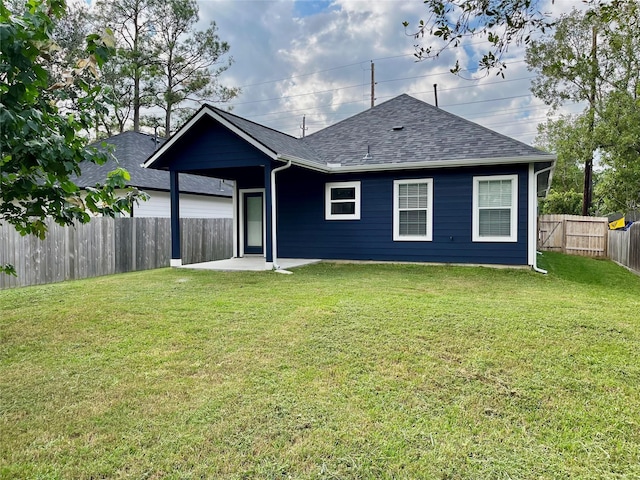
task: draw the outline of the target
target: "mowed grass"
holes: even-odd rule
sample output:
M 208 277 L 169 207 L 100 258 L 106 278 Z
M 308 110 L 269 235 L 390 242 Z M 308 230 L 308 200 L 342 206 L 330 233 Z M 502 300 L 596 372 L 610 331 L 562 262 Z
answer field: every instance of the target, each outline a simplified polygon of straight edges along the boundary
M 610 262 L 545 253 L 539 263 L 550 272 L 545 276 L 525 270 L 404 265 L 319 264 L 295 270 L 295 274 L 211 272 L 165 269 L 0 292 L 1 353 L 0 376 L 0 478 L 52 479 L 143 478 L 303 478 L 427 478 L 439 479 L 640 478 L 640 278 Z

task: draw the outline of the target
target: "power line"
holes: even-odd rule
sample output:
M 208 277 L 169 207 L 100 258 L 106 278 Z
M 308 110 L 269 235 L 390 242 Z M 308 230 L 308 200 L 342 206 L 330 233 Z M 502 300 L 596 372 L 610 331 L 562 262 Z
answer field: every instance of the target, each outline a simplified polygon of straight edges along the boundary
M 408 54 L 404 54 L 382 57 L 336 66 L 321 70 L 287 77 L 278 79 L 249 84 L 237 87 L 241 89 L 250 87 L 263 85 L 271 83 L 276 83 L 281 81 L 290 80 L 327 72 L 359 65 L 371 61 L 371 62 L 408 57 L 415 57 L 415 53 L 410 53 Z M 470 46 L 482 44 L 486 43 L 486 41 L 482 41 L 478 42 L 474 42 L 462 45 L 458 47 Z M 464 69 L 460 72 L 468 72 L 477 71 L 477 69 Z M 451 48 L 457 48 L 452 45 L 448 45 L 442 49 L 445 50 Z M 519 63 L 525 60 L 510 62 L 507 64 Z M 446 72 L 439 73 L 435 75 L 450 73 L 452 72 L 448 71 Z
M 243 105 L 293 98 L 318 94 L 334 92 L 354 88 L 360 88 L 366 85 L 368 85 L 364 83 L 357 84 L 318 91 L 297 94 L 250 101 L 228 104 L 233 107 Z M 535 76 L 529 76 L 527 77 L 521 77 L 513 79 L 494 81 L 496 82 L 487 82 L 482 84 L 478 84 L 454 87 L 442 89 L 439 91 L 447 91 L 480 87 L 487 85 L 525 80 L 535 78 Z M 451 72 L 442 72 L 440 73 L 390 80 L 375 82 L 378 83 L 391 82 L 419 78 L 426 78 Z M 421 94 L 428 93 L 430 92 L 410 92 L 414 94 Z M 385 96 L 377 98 L 393 98 L 393 96 Z
M 489 99 L 466 102 L 453 104 L 443 105 L 443 107 L 461 106 L 473 104 L 490 102 L 507 100 L 519 98 L 530 97 L 532 94 L 526 94 L 524 95 L 519 95 L 506 97 Z M 424 93 L 423 91 L 419 93 Z

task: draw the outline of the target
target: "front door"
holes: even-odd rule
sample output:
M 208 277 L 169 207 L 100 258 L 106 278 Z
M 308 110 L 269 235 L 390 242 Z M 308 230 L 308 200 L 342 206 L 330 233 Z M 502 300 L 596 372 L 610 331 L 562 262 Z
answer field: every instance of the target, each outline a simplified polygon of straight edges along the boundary
M 263 203 L 264 197 L 262 192 L 248 192 L 244 194 L 243 228 L 244 232 L 244 254 L 264 254 L 263 243 L 264 234 L 263 217 Z

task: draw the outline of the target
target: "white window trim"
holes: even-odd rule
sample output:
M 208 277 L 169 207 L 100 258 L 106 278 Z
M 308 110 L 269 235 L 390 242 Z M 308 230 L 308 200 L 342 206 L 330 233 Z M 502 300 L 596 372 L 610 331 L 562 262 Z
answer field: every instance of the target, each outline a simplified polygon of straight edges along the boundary
M 361 188 L 361 181 L 352 181 L 350 182 L 330 182 L 325 184 L 325 220 L 360 220 Z M 331 190 L 334 188 L 355 188 L 355 200 L 331 200 Z M 355 202 L 355 210 L 353 214 L 331 214 L 331 207 L 333 203 L 346 203 L 349 202 Z
M 414 179 L 394 180 L 393 197 L 393 241 L 432 241 L 433 230 L 432 226 L 433 226 L 433 178 L 426 178 L 424 179 Z M 427 226 L 426 235 L 423 236 L 415 235 L 410 236 L 406 235 L 401 236 L 399 232 L 400 225 L 399 218 L 399 201 L 398 197 L 399 187 L 402 184 L 420 184 L 424 183 L 428 184 L 427 215 Z
M 517 242 L 518 193 L 518 174 L 511 175 L 501 175 L 473 177 L 473 197 L 472 202 L 473 206 L 472 221 L 472 242 Z M 478 193 L 480 181 L 495 181 L 504 180 L 511 180 L 512 192 L 512 204 L 510 208 L 510 230 L 511 234 L 508 236 L 480 236 L 479 231 L 479 216 Z

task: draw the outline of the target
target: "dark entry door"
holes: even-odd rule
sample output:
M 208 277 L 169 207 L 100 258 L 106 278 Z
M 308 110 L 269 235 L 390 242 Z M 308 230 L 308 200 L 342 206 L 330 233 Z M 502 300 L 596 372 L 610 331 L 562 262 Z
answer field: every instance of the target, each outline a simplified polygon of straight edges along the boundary
M 263 192 L 251 192 L 244 194 L 244 254 L 263 254 L 263 240 L 264 236 L 263 225 Z

